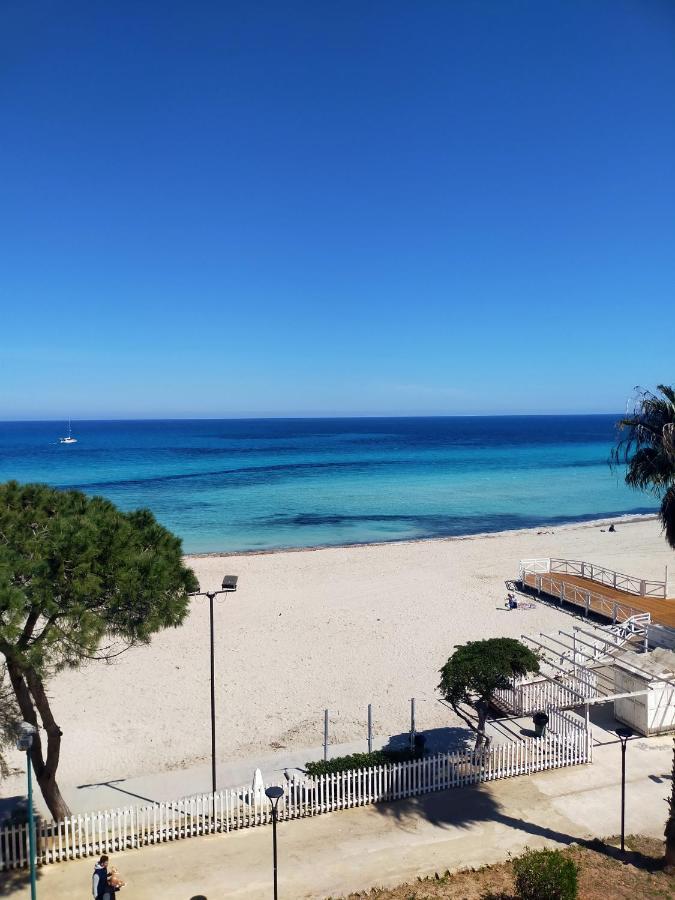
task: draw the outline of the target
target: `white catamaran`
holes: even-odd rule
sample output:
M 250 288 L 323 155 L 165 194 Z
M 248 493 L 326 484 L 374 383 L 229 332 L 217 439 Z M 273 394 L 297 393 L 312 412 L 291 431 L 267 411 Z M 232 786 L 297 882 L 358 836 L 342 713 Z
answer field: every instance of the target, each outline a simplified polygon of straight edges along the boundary
M 72 444 L 77 443 L 77 439 L 72 436 L 71 429 L 71 421 L 69 417 L 68 424 L 68 436 L 59 438 L 59 443 L 64 444 Z

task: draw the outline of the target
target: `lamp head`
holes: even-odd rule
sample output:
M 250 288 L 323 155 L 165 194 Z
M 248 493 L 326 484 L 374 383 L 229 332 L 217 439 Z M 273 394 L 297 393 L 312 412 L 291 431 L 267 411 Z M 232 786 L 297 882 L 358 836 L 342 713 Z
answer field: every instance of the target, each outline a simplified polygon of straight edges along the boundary
M 37 732 L 37 729 L 30 723 L 23 721 L 18 727 L 17 748 L 22 751 L 28 751 L 32 746 L 34 736 Z
M 265 789 L 265 793 L 269 800 L 276 804 L 283 795 L 285 790 L 280 786 L 271 786 Z
M 630 738 L 634 736 L 634 730 L 627 726 L 620 726 L 615 729 L 615 731 L 620 740 L 624 743 Z
M 222 590 L 230 592 L 236 591 L 237 587 L 238 576 L 234 575 L 227 575 L 223 577 L 222 584 Z

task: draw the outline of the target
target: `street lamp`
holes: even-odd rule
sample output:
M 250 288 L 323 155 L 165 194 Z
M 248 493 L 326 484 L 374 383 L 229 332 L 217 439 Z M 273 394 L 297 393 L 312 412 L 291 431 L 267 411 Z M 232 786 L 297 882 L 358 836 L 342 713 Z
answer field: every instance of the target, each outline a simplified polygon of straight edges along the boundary
M 28 791 L 29 835 L 30 876 L 31 892 L 31 900 L 36 900 L 37 895 L 36 886 L 36 864 L 35 841 L 35 830 L 32 793 L 32 768 L 30 754 L 34 736 L 37 732 L 37 728 L 31 724 L 24 721 L 18 726 L 17 749 L 26 752 L 27 769 Z
M 238 576 L 226 575 L 222 581 L 221 589 L 216 591 L 201 591 L 192 592 L 189 596 L 205 596 L 209 598 L 210 616 L 210 681 L 211 703 L 211 745 L 212 767 L 212 793 L 216 794 L 216 741 L 215 718 L 215 685 L 214 676 L 215 672 L 214 655 L 214 598 L 219 595 L 236 591 Z
M 264 791 L 270 801 L 272 806 L 273 842 L 273 892 L 274 900 L 278 899 L 277 876 L 277 842 L 276 831 L 278 812 L 278 803 L 284 792 L 283 788 L 279 786 L 270 786 Z
M 625 726 L 618 726 L 615 730 L 618 737 L 621 742 L 622 760 L 621 806 L 621 849 L 622 855 L 625 851 L 625 769 L 626 747 L 627 742 L 634 734 L 633 730 L 629 727 Z

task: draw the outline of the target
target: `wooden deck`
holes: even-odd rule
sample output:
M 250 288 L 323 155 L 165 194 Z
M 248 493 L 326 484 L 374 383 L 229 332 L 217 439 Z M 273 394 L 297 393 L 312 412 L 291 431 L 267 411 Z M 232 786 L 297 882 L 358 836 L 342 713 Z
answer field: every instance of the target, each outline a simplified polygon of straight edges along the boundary
M 524 582 L 527 586 L 537 589 L 556 600 L 560 599 L 561 584 L 564 586 L 564 603 L 579 606 L 611 620 L 623 621 L 633 615 L 646 612 L 650 613 L 652 622 L 675 629 L 675 599 L 660 599 L 636 595 L 580 576 L 564 573 L 541 574 L 525 573 Z

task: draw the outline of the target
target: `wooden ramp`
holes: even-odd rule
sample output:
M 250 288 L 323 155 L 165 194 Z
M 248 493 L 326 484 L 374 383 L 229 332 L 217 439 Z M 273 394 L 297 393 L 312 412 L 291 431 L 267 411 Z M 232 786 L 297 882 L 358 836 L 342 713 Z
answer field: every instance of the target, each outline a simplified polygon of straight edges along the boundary
M 545 572 L 527 571 L 527 566 L 521 565 L 521 583 L 526 586 L 561 602 L 579 606 L 585 611 L 594 613 L 615 622 L 621 622 L 639 613 L 650 613 L 652 622 L 675 629 L 675 598 L 643 596 L 615 587 L 611 584 L 603 584 L 594 579 L 565 571 Z

